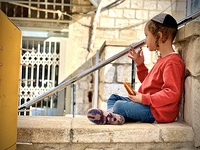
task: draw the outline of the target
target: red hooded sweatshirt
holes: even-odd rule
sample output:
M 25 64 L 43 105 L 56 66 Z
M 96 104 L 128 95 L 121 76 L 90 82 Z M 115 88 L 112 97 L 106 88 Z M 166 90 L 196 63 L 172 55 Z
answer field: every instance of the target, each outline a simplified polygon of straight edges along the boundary
M 184 82 L 184 64 L 179 54 L 177 53 L 172 53 L 162 58 L 159 58 L 154 66 L 149 73 L 147 67 L 143 64 L 137 66 L 137 74 L 140 81 L 142 83 L 138 91 L 138 92 L 142 93 L 142 104 L 150 106 L 150 109 L 156 121 L 161 123 L 166 122 L 171 122 L 175 121 L 179 111 L 179 101 L 181 98 Z

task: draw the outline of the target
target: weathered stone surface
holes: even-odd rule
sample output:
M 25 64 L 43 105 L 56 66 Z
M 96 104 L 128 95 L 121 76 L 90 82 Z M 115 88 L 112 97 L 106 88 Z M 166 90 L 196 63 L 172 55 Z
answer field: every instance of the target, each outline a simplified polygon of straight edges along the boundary
M 186 68 L 187 69 L 188 69 L 192 76 L 199 76 L 200 74 L 200 49 L 199 51 L 200 43 L 200 37 L 195 37 L 191 39 L 187 47 L 187 51 L 185 60 Z
M 185 82 L 185 92 L 186 90 L 185 97 L 185 108 L 184 115 L 185 121 L 193 127 L 195 133 L 194 138 L 195 142 L 195 146 L 200 146 L 200 111 L 199 107 L 200 105 L 200 99 L 199 95 L 200 91 L 200 77 L 196 78 L 190 77 L 188 77 Z
M 108 126 L 96 126 L 93 124 L 88 121 L 90 120 L 84 119 L 75 118 L 72 123 L 73 129 L 73 137 L 72 142 L 79 143 L 101 143 L 110 142 L 109 130 Z
M 119 84 L 116 83 L 116 84 L 111 83 L 113 84 L 105 83 L 100 83 L 99 88 L 99 93 L 101 96 L 102 100 L 107 100 L 111 95 L 112 94 L 116 94 L 124 96 L 127 96 L 127 93 L 124 87 L 123 83 Z
M 103 18 L 103 16 L 100 20 L 100 27 L 113 28 L 115 25 L 115 19 L 111 18 Z
M 105 66 L 104 71 L 104 75 L 103 73 L 102 78 L 104 78 L 103 82 L 104 81 L 108 83 L 112 83 L 113 82 L 116 71 L 115 72 L 116 68 L 115 70 L 116 67 L 111 64 L 109 64 Z
M 152 0 L 150 1 L 144 1 L 144 7 L 142 8 L 149 10 L 156 10 L 157 8 L 157 1 L 156 0 Z
M 109 15 L 107 16 L 114 18 L 122 18 L 123 16 L 123 9 L 113 9 L 109 10 Z
M 158 128 L 156 128 L 153 124 L 139 123 L 129 123 L 131 124 L 127 124 L 123 125 L 123 128 L 120 128 L 120 127 L 117 129 L 113 128 L 113 133 L 112 141 L 115 142 L 131 142 L 136 143 L 157 142 L 161 142 L 161 139 L 159 137 L 159 132 L 160 132 Z M 125 129 L 127 130 L 124 130 Z
M 160 135 L 161 139 L 165 142 L 172 142 L 189 141 L 193 141 L 194 135 L 192 128 L 188 128 L 188 126 L 187 125 L 183 123 L 181 124 L 177 122 L 173 122 L 175 123 L 163 124 L 158 124 L 154 125 L 156 126 L 161 130 Z
M 20 142 L 42 143 L 55 143 L 70 142 L 70 138 L 69 134 L 70 134 L 71 123 L 71 118 L 61 117 L 48 117 L 44 116 L 36 117 L 25 116 L 23 117 L 19 117 L 18 122 L 18 130 L 17 141 Z
M 105 41 L 111 39 L 117 40 L 119 37 L 119 31 L 117 30 L 111 30 L 107 31 L 103 30 L 99 30 L 98 33 L 99 38 L 105 39 L 103 40 Z M 99 49 L 99 47 L 101 47 L 103 43 L 103 42 L 99 44 L 101 45 L 97 48 Z
M 126 81 L 126 82 L 130 82 L 131 81 L 132 71 L 131 73 L 132 69 L 131 65 L 120 65 L 118 66 L 117 67 L 117 82 L 118 82 L 122 83 Z
M 123 17 L 132 19 L 135 18 L 135 10 L 133 9 L 126 9 L 128 10 L 124 10 L 124 14 Z
M 72 150 L 94 150 L 115 150 L 119 149 L 124 150 L 136 150 L 140 148 L 144 150 L 153 149 L 159 150 L 162 149 L 169 149 L 171 150 L 179 148 L 179 149 L 183 148 L 192 149 L 193 132 L 192 128 L 183 123 L 176 122 L 167 124 L 160 124 L 138 123 L 127 123 L 123 125 L 96 125 L 92 123 L 84 116 L 75 116 L 75 118 L 67 117 L 27 117 L 19 116 L 18 123 L 18 138 L 17 143 L 21 142 L 21 144 L 17 146 L 17 149 L 22 150 L 27 149 L 31 150 L 40 149 L 63 150 L 67 149 Z
M 108 46 L 107 46 L 104 51 L 105 55 L 104 59 L 107 59 L 122 51 L 122 50 L 126 48 L 121 46 L 122 47 Z M 111 62 L 113 63 L 116 61 Z
M 199 49 L 200 45 L 200 36 L 199 38 L 200 32 L 200 22 L 198 21 L 192 21 L 180 29 L 177 35 L 175 44 L 177 48 L 181 53 L 186 66 L 186 75 L 187 77 L 185 81 L 185 92 L 184 103 L 185 101 L 184 110 L 184 120 L 193 127 L 194 131 L 194 136 L 195 146 L 198 147 L 200 146 L 200 118 L 199 120 L 200 112 L 199 107 L 200 103 L 199 99 L 200 85 L 200 53 Z
M 176 37 L 176 41 L 185 41 L 186 39 L 192 37 L 190 36 L 195 36 L 199 35 L 200 31 L 200 22 L 198 21 L 191 21 L 190 23 L 186 24 L 186 26 L 181 27 L 178 32 Z

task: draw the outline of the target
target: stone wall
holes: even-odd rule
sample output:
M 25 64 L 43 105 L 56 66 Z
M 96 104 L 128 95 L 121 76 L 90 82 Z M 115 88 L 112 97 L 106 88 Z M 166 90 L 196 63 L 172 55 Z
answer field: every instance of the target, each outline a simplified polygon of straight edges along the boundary
M 200 43 L 200 22 L 198 21 L 193 21 L 188 24 L 180 29 L 176 38 L 176 48 L 182 55 L 182 57 L 185 63 L 186 69 L 185 90 L 184 96 L 182 102 L 184 110 L 183 112 L 184 114 L 184 121 L 193 127 L 195 135 L 194 136 L 195 146 L 198 147 L 200 146 L 200 108 L 199 110 L 200 102 L 200 49 L 199 51 Z
M 82 68 L 83 71 L 94 65 L 96 64 L 88 60 L 95 56 L 96 50 L 100 48 L 105 41 L 113 43 L 112 46 L 106 47 L 105 51 L 106 59 L 114 55 L 114 53 L 118 52 L 122 50 L 129 45 L 137 42 L 145 38 L 143 29 L 146 21 L 147 21 L 155 15 L 162 12 L 169 13 L 171 14 L 178 20 L 184 17 L 186 13 L 186 0 L 178 0 L 174 1 L 168 0 L 126 0 L 121 4 L 111 9 L 106 10 L 101 13 L 99 18 L 97 21 L 97 27 L 93 51 L 89 51 L 89 47 L 91 43 L 92 28 L 88 28 L 86 25 L 92 26 L 94 15 L 75 15 L 78 21 L 75 20 L 70 26 L 69 44 L 68 48 L 72 53 L 71 62 L 69 65 L 70 71 L 65 74 L 70 75 L 74 70 L 76 70 L 86 62 L 88 62 L 87 68 Z M 123 94 L 125 92 L 122 83 L 125 79 L 130 81 L 131 76 L 131 64 L 130 60 L 126 60 L 127 56 L 125 56 L 122 58 L 115 62 L 117 63 L 112 63 L 105 67 L 106 72 L 102 73 L 101 71 L 99 88 L 99 97 L 100 101 L 99 106 L 105 109 L 105 105 L 101 106 L 102 102 L 106 101 L 111 93 L 119 93 Z M 76 113 L 81 114 L 86 114 L 86 107 L 89 107 L 91 102 L 87 96 L 82 97 L 78 96 L 80 102 L 77 102 Z M 77 85 L 77 95 L 81 95 L 79 93 L 85 93 L 85 95 L 92 90 L 90 89 L 84 89 L 80 87 L 81 83 Z M 146 49 L 147 53 L 146 58 L 146 63 L 151 68 L 152 64 L 153 55 L 149 54 Z M 115 1 L 113 0 L 105 0 L 103 3 L 103 7 Z M 87 80 L 88 86 L 90 86 L 91 82 Z M 115 79 L 111 79 L 113 75 Z M 117 43 L 122 43 L 121 46 Z

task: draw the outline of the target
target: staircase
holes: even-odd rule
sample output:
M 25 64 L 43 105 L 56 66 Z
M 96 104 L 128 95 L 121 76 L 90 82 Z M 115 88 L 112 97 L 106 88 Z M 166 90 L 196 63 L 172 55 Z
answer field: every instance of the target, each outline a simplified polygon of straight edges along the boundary
M 167 150 L 179 149 L 192 150 L 193 148 L 193 139 L 194 135 L 192 127 L 189 126 L 184 123 L 180 122 L 176 122 L 167 124 L 162 124 L 136 123 L 127 123 L 123 125 L 96 125 L 92 123 L 88 120 L 86 116 L 79 116 L 74 118 L 70 117 L 54 117 L 40 116 L 42 117 L 19 116 L 18 123 L 17 150 L 147 150 L 151 149 L 154 150 L 158 150 L 162 149 Z

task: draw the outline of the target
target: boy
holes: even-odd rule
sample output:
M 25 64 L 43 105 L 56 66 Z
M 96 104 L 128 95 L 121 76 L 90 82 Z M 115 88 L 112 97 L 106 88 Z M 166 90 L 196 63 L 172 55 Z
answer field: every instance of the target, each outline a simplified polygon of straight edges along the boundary
M 152 68 L 149 73 L 147 68 L 144 64 L 144 57 L 141 49 L 137 53 L 132 46 L 130 49 L 128 57 L 135 61 L 137 69 L 137 74 L 140 81 L 141 85 L 136 95 L 132 95 L 128 94 L 128 97 L 124 97 L 114 94 L 112 94 L 107 103 L 108 110 L 104 111 L 99 109 L 90 109 L 87 116 L 90 121 L 96 124 L 105 124 L 120 125 L 126 122 L 134 122 L 138 121 L 143 122 L 154 123 L 152 122 L 166 123 L 175 121 L 178 114 L 179 101 L 181 97 L 183 88 L 184 78 L 184 64 L 181 58 L 178 53 L 174 52 L 172 45 L 172 43 L 176 35 L 178 28 L 176 20 L 169 14 L 161 13 L 152 18 L 145 26 L 144 30 L 146 37 L 145 41 L 147 46 L 150 51 L 157 51 L 161 54 L 157 61 L 153 68 Z

